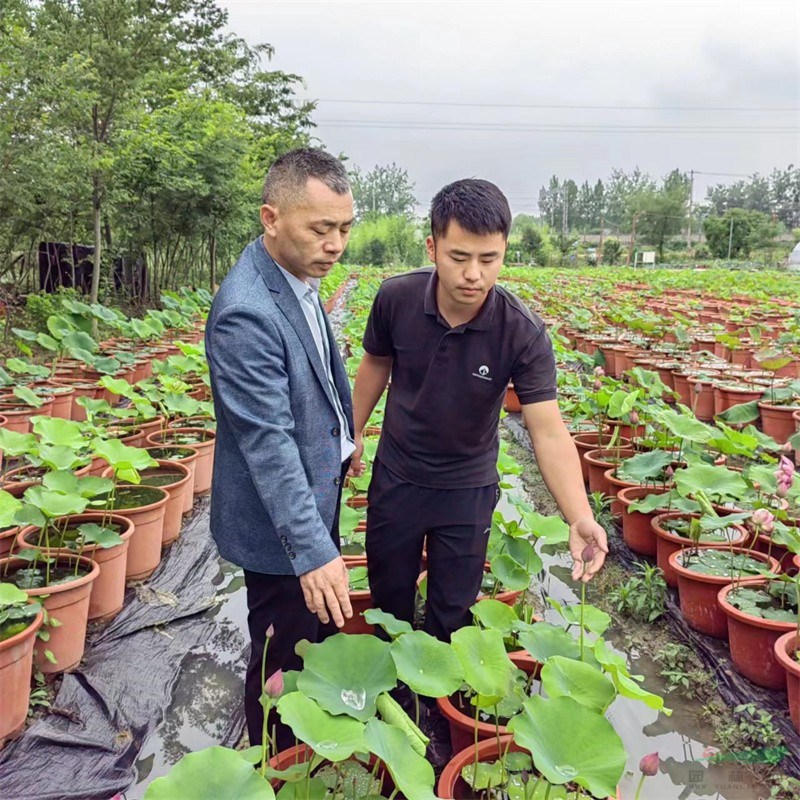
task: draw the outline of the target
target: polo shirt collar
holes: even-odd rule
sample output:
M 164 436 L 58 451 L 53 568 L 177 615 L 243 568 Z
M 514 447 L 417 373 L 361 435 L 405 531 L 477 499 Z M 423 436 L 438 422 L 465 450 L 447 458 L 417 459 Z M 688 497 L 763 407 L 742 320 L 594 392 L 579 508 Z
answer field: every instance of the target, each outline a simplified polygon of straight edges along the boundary
M 454 329 L 466 329 L 486 331 L 490 328 L 496 302 L 496 294 L 495 287 L 492 287 L 478 313 L 472 320 Z M 425 290 L 424 303 L 424 311 L 426 315 L 435 316 L 443 325 L 448 326 L 447 322 L 440 314 L 436 298 L 436 294 L 438 283 L 438 278 L 435 268 L 431 274 Z

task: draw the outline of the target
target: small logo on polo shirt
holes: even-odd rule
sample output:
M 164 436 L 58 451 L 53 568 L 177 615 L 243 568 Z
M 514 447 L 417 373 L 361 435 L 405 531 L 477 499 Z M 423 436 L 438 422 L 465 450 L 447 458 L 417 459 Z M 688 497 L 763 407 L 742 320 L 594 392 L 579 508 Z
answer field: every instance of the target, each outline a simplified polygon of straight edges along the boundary
M 489 376 L 489 367 L 485 365 L 481 365 L 477 372 L 473 372 L 472 375 L 483 380 L 491 381 L 491 378 Z

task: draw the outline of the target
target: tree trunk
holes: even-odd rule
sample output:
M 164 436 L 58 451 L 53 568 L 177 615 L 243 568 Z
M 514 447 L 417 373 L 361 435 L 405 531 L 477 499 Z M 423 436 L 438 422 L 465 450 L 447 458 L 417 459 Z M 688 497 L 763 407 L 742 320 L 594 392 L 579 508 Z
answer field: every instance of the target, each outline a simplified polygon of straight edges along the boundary
M 96 172 L 93 177 L 93 211 L 94 233 L 94 248 L 93 267 L 90 300 L 91 303 L 97 303 L 99 296 L 99 288 L 101 264 L 102 242 L 101 217 L 100 182 L 100 176 Z
M 215 293 L 216 287 L 216 262 L 217 250 L 216 237 L 213 232 L 210 237 L 209 246 L 210 278 L 210 291 L 212 295 Z

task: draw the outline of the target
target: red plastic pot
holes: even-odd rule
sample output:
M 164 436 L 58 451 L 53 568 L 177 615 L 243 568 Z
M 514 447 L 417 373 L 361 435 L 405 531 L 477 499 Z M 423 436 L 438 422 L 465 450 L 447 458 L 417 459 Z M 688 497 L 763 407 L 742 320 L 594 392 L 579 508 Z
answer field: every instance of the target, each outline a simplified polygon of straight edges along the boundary
M 150 576 L 160 564 L 165 511 L 169 496 L 165 490 L 158 487 L 146 487 L 162 495 L 159 500 L 144 506 L 133 508 L 118 509 L 114 511 L 128 519 L 134 524 L 134 534 L 130 540 L 125 578 L 129 580 L 142 580 Z M 128 485 L 118 484 L 118 489 Z
M 588 466 L 585 460 L 585 454 L 590 451 L 597 449 L 600 444 L 605 445 L 610 444 L 611 438 L 611 433 L 604 433 L 601 441 L 600 435 L 597 431 L 577 433 L 572 437 L 579 454 L 582 473 L 585 483 L 589 480 Z M 630 447 L 631 443 L 628 439 L 618 439 L 614 446 L 617 447 Z
M 157 432 L 147 436 L 146 441 L 149 446 L 188 446 L 198 451 L 198 456 L 195 467 L 194 494 L 204 494 L 210 490 L 212 477 L 215 440 L 215 432 L 198 428 L 180 428 Z M 202 441 L 186 445 L 180 444 L 179 439 L 181 434 L 194 434 L 201 437 Z
M 793 414 L 798 410 L 796 406 L 778 406 L 762 401 L 757 404 L 761 413 L 762 429 L 765 434 L 770 436 L 780 444 L 786 443 L 794 434 L 796 430 L 796 422 Z
M 673 588 L 678 588 L 678 574 L 671 566 L 670 558 L 673 554 L 691 545 L 691 540 L 665 529 L 661 524 L 665 521 L 671 519 L 690 519 L 697 516 L 680 512 L 668 512 L 654 516 L 651 521 L 651 525 L 656 537 L 656 558 L 657 564 L 662 570 L 666 583 Z M 741 525 L 731 524 L 730 527 L 738 531 L 740 535 L 729 542 L 732 546 L 740 546 L 745 544 L 749 535 L 747 531 Z M 697 546 L 701 548 L 718 546 L 720 542 L 702 542 Z
M 633 486 L 619 490 L 617 496 L 621 509 L 621 519 L 623 539 L 629 548 L 635 553 L 652 557 L 656 557 L 656 537 L 650 521 L 660 512 L 654 512 L 647 514 L 637 511 L 629 511 L 630 507 L 634 502 L 642 499 L 652 494 L 663 494 L 667 490 L 663 487 L 641 486 Z
M 588 451 L 584 456 L 588 471 L 588 480 L 590 492 L 600 492 L 606 495 L 614 494 L 613 488 L 606 479 L 606 471 L 614 468 L 623 460 L 636 454 L 632 448 L 615 448 L 608 449 L 597 449 Z
M 0 714 L 0 750 L 8 739 L 12 738 L 24 727 L 27 716 L 31 682 L 34 644 L 43 620 L 43 612 L 40 611 L 28 627 L 19 633 L 0 643 Z
M 719 589 L 718 602 L 728 620 L 728 635 L 731 658 L 734 665 L 740 673 L 757 685 L 772 689 L 786 690 L 786 673 L 775 657 L 775 643 L 782 634 L 796 630 L 796 623 L 775 621 L 754 616 L 741 611 L 727 602 L 727 596 L 734 587 L 729 585 Z M 766 581 L 752 581 L 751 586 L 765 585 Z
M 475 797 L 473 789 L 462 779 L 461 774 L 464 767 L 475 762 L 476 752 L 474 743 L 455 754 L 442 773 L 437 787 L 438 797 L 444 800 L 471 800 Z M 477 746 L 477 757 L 480 762 L 487 762 L 496 761 L 502 752 L 529 752 L 512 741 L 510 737 L 502 737 L 499 741 L 495 738 L 479 742 Z M 607 800 L 620 800 L 621 796 L 618 788 L 616 797 Z
M 789 715 L 796 730 L 800 733 L 800 662 L 795 655 L 800 648 L 800 642 L 796 628 L 780 636 L 774 644 L 774 654 L 777 661 L 786 674 L 786 681 Z
M 521 403 L 517 394 L 512 384 L 509 384 L 506 390 L 505 398 L 503 407 L 507 412 L 514 413 L 521 413 Z
M 681 611 L 686 622 L 693 629 L 715 638 L 726 639 L 728 634 L 727 619 L 716 599 L 721 587 L 732 584 L 732 576 L 715 576 L 694 571 L 683 566 L 682 561 L 688 550 L 674 552 L 669 558 L 670 569 L 677 575 L 678 589 Z M 777 573 L 779 568 L 778 561 L 763 554 L 740 547 L 707 547 L 701 549 L 731 551 L 736 554 L 745 554 L 768 565 L 771 572 Z M 737 585 L 750 583 L 758 578 L 742 578 Z
M 350 590 L 348 594 L 353 612 L 353 616 L 349 619 L 345 618 L 345 623 L 340 632 L 354 634 L 375 634 L 374 626 L 366 622 L 363 616 L 364 612 L 373 607 L 373 601 L 370 589 L 365 590 Z M 353 567 L 367 567 L 366 555 L 349 559 L 346 563 L 348 568 Z

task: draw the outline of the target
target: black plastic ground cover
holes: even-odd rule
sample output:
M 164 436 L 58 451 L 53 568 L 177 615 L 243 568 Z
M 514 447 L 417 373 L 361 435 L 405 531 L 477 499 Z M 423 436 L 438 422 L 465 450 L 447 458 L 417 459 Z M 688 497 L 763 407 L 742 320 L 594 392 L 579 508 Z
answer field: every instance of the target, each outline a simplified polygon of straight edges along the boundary
M 132 784 L 136 777 L 136 761 L 145 740 L 162 721 L 185 658 L 202 650 L 216 629 L 213 615 L 205 613 L 214 606 L 220 571 L 219 558 L 208 527 L 208 500 L 203 498 L 196 506 L 178 541 L 170 547 L 157 571 L 148 581 L 129 591 L 123 611 L 104 629 L 89 637 L 84 659 L 78 671 L 65 676 L 51 713 L 30 726 L 19 739 L 0 752 L 0 800 L 107 800 Z M 232 747 L 239 739 L 243 724 L 242 714 L 235 714 L 225 722 L 220 743 Z
M 783 771 L 800 780 L 800 736 L 794 728 L 789 717 L 786 692 L 762 688 L 751 682 L 737 671 L 732 663 L 727 642 L 697 632 L 687 625 L 680 610 L 677 590 L 668 589 L 665 618 L 677 640 L 691 647 L 705 667 L 716 679 L 719 693 L 723 701 L 733 708 L 743 704 L 754 703 L 771 714 L 774 725 L 779 729 L 788 752 L 780 766 Z M 635 569 L 637 562 L 655 563 L 652 559 L 633 553 L 625 544 L 621 536 L 621 530 L 617 528 L 617 536 L 609 536 L 609 548 L 611 557 L 630 570 Z M 528 434 L 518 414 L 506 417 L 506 427 L 512 434 L 516 442 L 532 452 Z

